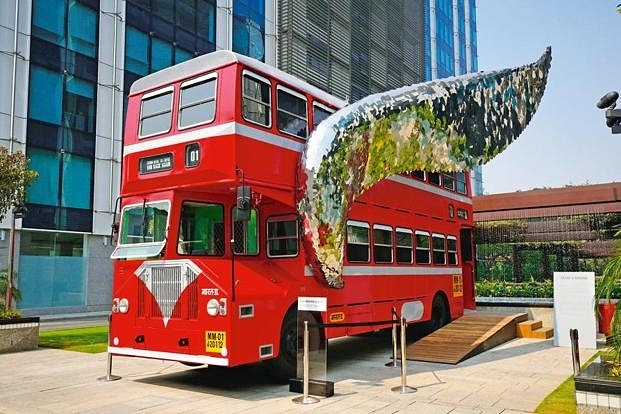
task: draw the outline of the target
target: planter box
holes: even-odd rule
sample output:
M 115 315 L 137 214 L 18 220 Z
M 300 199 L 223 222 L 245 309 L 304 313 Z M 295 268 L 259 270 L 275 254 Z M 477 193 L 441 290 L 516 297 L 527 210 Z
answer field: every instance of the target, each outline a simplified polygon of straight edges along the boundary
M 21 317 L 23 318 L 5 319 L 0 319 L 0 353 L 4 353 L 13 352 L 36 349 L 38 348 L 38 342 L 40 321 L 38 317 Z
M 590 413 L 594 412 L 601 413 L 619 413 L 621 410 L 621 377 L 611 377 L 609 374 L 609 365 L 605 362 L 596 360 L 590 364 L 577 375 L 574 377 L 577 408 L 577 413 Z

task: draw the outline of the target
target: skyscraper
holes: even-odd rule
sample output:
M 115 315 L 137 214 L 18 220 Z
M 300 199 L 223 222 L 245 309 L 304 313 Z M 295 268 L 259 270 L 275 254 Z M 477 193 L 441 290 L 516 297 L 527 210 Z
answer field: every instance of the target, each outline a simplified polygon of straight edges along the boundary
M 424 0 L 425 38 L 425 80 L 430 80 L 455 76 L 478 71 L 476 17 L 476 0 Z M 483 194 L 482 181 L 482 169 L 479 165 L 471 174 L 471 180 L 473 195 Z

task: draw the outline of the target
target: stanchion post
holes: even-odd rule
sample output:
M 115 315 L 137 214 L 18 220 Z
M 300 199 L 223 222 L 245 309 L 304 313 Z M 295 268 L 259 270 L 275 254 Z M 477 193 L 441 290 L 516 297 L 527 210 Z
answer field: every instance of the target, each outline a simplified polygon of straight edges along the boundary
M 310 404 L 315 403 L 319 401 L 317 398 L 309 396 L 309 366 L 310 362 L 309 351 L 309 342 L 308 321 L 304 321 L 304 326 L 303 365 L 303 395 L 299 397 L 294 398 L 293 402 L 300 404 Z
M 572 360 L 573 364 L 574 376 L 580 375 L 580 367 L 579 344 L 579 338 L 577 329 L 570 329 L 570 336 L 572 351 Z
M 397 315 L 396 310 L 393 306 L 392 311 L 393 320 L 392 329 L 392 335 L 393 355 L 392 360 L 385 364 L 385 366 L 390 367 L 399 367 L 399 362 L 397 356 L 397 325 L 398 327 L 397 319 L 393 319 Z
M 410 387 L 407 384 L 406 344 L 406 329 L 407 325 L 405 317 L 402 316 L 401 321 L 401 339 L 400 343 L 401 349 L 401 385 L 396 387 L 392 387 L 392 391 L 397 391 L 403 394 L 406 393 L 411 393 L 416 391 L 416 388 Z
M 107 359 L 107 371 L 106 376 L 100 377 L 97 378 L 98 381 L 113 381 L 121 379 L 122 377 L 116 375 L 112 375 L 111 370 L 112 372 L 112 354 L 108 352 Z M 110 335 L 111 315 L 112 317 L 111 312 L 108 317 L 108 345 L 110 342 Z

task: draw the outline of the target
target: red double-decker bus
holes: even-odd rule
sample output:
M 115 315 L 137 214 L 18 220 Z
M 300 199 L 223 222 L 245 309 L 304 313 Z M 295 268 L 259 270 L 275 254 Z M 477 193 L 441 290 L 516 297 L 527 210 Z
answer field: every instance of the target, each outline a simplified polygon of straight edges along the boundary
M 442 173 L 406 172 L 382 180 L 355 200 L 347 215 L 342 288 L 331 287 L 315 278 L 306 261 L 296 203 L 297 174 L 308 137 L 316 125 L 346 103 L 267 64 L 227 51 L 216 51 L 147 76 L 134 83 L 129 96 L 124 141 L 120 216 L 117 245 L 112 255 L 114 274 L 109 350 L 110 354 L 180 361 L 189 364 L 232 366 L 270 360 L 281 378 L 294 377 L 298 342 L 296 308 L 299 297 L 326 297 L 328 310 L 310 315 L 319 323 L 386 321 L 392 319 L 393 308 L 414 322 L 430 322 L 437 328 L 462 315 L 465 308 L 474 308 L 473 229 L 469 173 Z M 391 326 L 353 324 L 323 331 L 325 339 L 363 333 Z

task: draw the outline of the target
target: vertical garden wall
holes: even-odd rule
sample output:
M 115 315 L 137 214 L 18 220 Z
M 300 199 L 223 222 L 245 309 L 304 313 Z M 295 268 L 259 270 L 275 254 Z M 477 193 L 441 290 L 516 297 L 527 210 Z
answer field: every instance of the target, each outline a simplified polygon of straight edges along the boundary
M 615 227 L 621 224 L 621 213 L 579 212 L 558 217 L 552 210 L 543 217 L 529 216 L 527 211 L 520 217 L 503 220 L 487 221 L 477 221 L 475 229 L 477 280 L 482 281 L 487 280 L 511 282 L 523 282 L 551 280 L 555 271 L 591 271 L 600 276 L 607 257 L 613 252 Z

